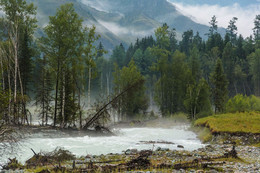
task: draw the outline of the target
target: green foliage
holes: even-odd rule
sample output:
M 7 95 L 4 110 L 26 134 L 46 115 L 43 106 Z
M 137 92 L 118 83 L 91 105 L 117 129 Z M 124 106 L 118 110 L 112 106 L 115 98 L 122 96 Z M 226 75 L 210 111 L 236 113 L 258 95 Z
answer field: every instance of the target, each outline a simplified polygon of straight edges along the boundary
M 217 22 L 215 14 L 211 19 L 210 23 L 209 21 L 210 26 L 208 35 L 210 36 L 208 37 L 212 37 L 217 31 L 218 27 Z
M 141 84 L 130 90 L 125 93 L 119 101 L 118 100 L 117 106 L 119 110 L 118 113 L 122 115 L 126 118 L 128 119 L 132 119 L 136 115 L 142 111 L 145 111 L 147 108 L 147 97 L 145 93 L 145 88 L 144 83 L 141 83 Z M 131 85 L 139 81 L 144 80 L 144 78 L 141 74 L 139 70 L 137 68 L 133 60 L 131 60 L 127 67 L 124 67 L 120 70 L 117 65 L 116 67 L 115 65 L 115 70 L 113 74 L 114 78 L 114 90 L 117 94 L 123 91 Z
M 170 40 L 168 27 L 167 25 L 163 25 L 163 26 L 156 29 L 155 34 L 157 46 L 162 49 L 168 49 L 170 45 Z
M 253 28 L 255 40 L 258 41 L 260 40 L 260 15 L 258 15 L 260 14 L 256 15 L 256 17 L 254 21 L 254 28 Z
M 1 65 L 5 64 L 6 68 L 4 72 L 2 67 L 2 73 L 4 89 L 9 90 L 9 94 L 13 96 L 13 101 L 9 100 L 9 106 L 8 113 L 10 119 L 5 120 L 9 123 L 11 119 L 11 114 L 13 117 L 13 122 L 16 123 L 25 122 L 26 118 L 28 121 L 27 114 L 26 103 L 28 94 L 27 89 L 28 91 L 29 82 L 31 81 L 32 59 L 33 53 L 31 44 L 33 40 L 33 35 L 35 30 L 37 26 L 36 13 L 36 7 L 32 4 L 27 4 L 26 0 L 1 0 L 0 3 L 1 9 L 5 15 L 2 15 L 2 26 L 1 31 L 5 31 L 1 35 L 2 37 L 0 38 L 4 43 L 2 48 L 2 42 L 0 47 L 1 57 Z M 7 85 L 7 75 L 9 81 Z M 11 106 L 13 108 L 11 111 Z
M 67 122 L 71 124 L 71 120 L 75 121 L 76 107 L 76 90 L 78 95 L 82 94 L 82 90 L 85 68 L 88 66 L 90 79 L 91 79 L 91 68 L 95 67 L 94 59 L 97 55 L 97 50 L 93 43 L 100 37 L 95 35 L 95 27 L 89 28 L 84 28 L 82 24 L 83 21 L 74 10 L 73 4 L 66 4 L 57 9 L 55 16 L 49 16 L 50 23 L 44 28 L 46 36 L 40 39 L 40 48 L 45 54 L 50 69 L 54 72 L 56 80 L 55 90 L 54 127 L 57 121 L 57 115 L 59 115 L 59 121 L 62 122 L 63 127 Z
M 114 63 L 117 63 L 120 68 L 121 68 L 125 65 L 127 64 L 124 64 L 125 60 L 126 52 L 125 54 L 125 49 L 122 43 L 118 46 L 116 46 L 116 47 L 113 51 L 111 58 Z
M 235 91 L 236 91 L 234 87 L 234 69 L 236 60 L 235 57 L 235 50 L 232 45 L 231 42 L 228 42 L 224 48 L 222 55 L 223 68 L 226 75 L 228 82 L 229 80 L 228 86 L 229 94 L 232 96 L 236 94 Z
M 4 113 L 5 113 L 7 106 L 8 108 L 9 100 L 9 94 L 5 91 L 3 91 L 1 84 L 0 82 L 0 120 L 5 120 L 3 119 L 7 117 L 4 117 Z
M 230 20 L 227 30 L 227 33 L 229 37 L 232 44 L 235 44 L 237 35 L 237 26 L 235 25 L 237 20 L 239 19 L 237 17 L 233 17 L 232 20 Z
M 52 94 L 53 88 L 53 77 L 50 72 L 50 71 L 47 66 L 47 62 L 45 57 L 42 58 L 44 59 L 38 58 L 36 59 L 36 63 L 37 67 L 35 73 L 36 71 L 36 75 L 35 75 L 37 78 L 34 86 L 35 88 L 35 105 L 37 106 L 37 110 L 39 113 L 39 117 L 42 121 L 42 125 L 47 125 L 48 123 L 48 118 L 51 117 L 52 109 L 51 103 L 53 100 Z
M 228 82 L 224 73 L 222 65 L 222 61 L 219 59 L 218 58 L 217 63 L 214 71 L 211 75 L 211 82 L 213 86 L 212 90 L 213 100 L 215 108 L 215 113 L 220 112 L 224 112 L 225 106 L 227 99 L 228 96 L 228 92 L 227 88 Z
M 228 100 L 226 107 L 226 111 L 229 112 L 235 113 L 236 112 L 241 112 L 256 111 L 260 111 L 260 98 L 257 97 L 252 95 L 250 97 L 242 95 L 243 94 L 239 94 Z
M 156 84 L 155 93 L 155 99 L 164 115 L 168 113 L 170 114 L 181 111 L 184 111 L 184 107 L 183 103 L 186 95 L 188 81 L 190 77 L 190 74 L 188 70 L 187 72 L 188 66 L 186 62 L 186 55 L 178 51 L 176 51 L 173 55 L 169 56 L 170 60 L 168 62 L 168 56 L 162 52 L 161 52 L 160 48 L 159 50 L 155 48 L 155 49 L 152 50 L 159 55 L 163 53 L 157 63 L 157 69 L 160 73 L 160 77 Z
M 187 95 L 185 101 L 184 99 L 184 103 L 186 110 L 189 114 L 189 118 L 193 120 L 199 118 L 211 115 L 212 114 L 212 110 L 210 100 L 210 90 L 208 85 L 205 79 L 201 79 L 197 84 L 189 85 L 189 86 L 187 90 Z
M 187 56 L 188 55 L 190 54 L 190 49 L 192 48 L 193 38 L 193 30 L 189 30 L 185 32 L 184 32 L 182 36 L 182 41 L 180 43 L 180 51 L 184 52 Z
M 147 95 L 149 95 L 151 106 L 158 106 L 164 116 L 179 112 L 187 112 L 191 120 L 210 115 L 212 111 L 211 100 L 216 112 L 224 112 L 226 107 L 229 112 L 259 110 L 258 99 L 260 93 L 259 62 L 260 56 L 259 45 L 259 14 L 255 20 L 254 35 L 244 39 L 241 35 L 237 38 L 236 18 L 231 19 L 224 39 L 218 31 L 217 20 L 214 15 L 210 22 L 208 40 L 203 40 L 199 33 L 192 30 L 185 31 L 182 36 L 169 26 L 165 24 L 155 30 L 155 40 L 152 35 L 138 40 L 128 47 L 124 42 L 114 48 L 110 59 L 103 56 L 105 52 L 103 44 L 107 45 L 106 39 L 110 38 L 109 34 L 105 34 L 106 38 L 102 42 L 96 43 L 100 36 L 96 34 L 96 27 L 83 27 L 83 20 L 87 17 L 91 19 L 97 14 L 101 19 L 105 15 L 97 12 L 89 14 L 83 11 L 88 7 L 80 7 L 78 3 L 61 5 L 64 2 L 55 2 L 53 6 L 45 10 L 54 15 L 49 18 L 49 23 L 44 29 L 44 35 L 39 41 L 40 52 L 37 58 L 32 58 L 36 51 L 32 36 L 36 26 L 36 9 L 33 4 L 26 4 L 26 0 L 0 0 L 3 10 L 6 14 L 5 18 L 0 20 L 0 35 L 1 71 L 1 80 L 5 91 L 0 91 L 5 95 L 9 90 L 9 105 L 3 106 L 2 112 L 13 109 L 13 104 L 14 81 L 17 82 L 17 96 L 16 100 L 20 103 L 25 102 L 26 98 L 22 92 L 26 95 L 31 79 L 32 69 L 35 65 L 36 90 L 36 102 L 42 118 L 46 122 L 52 112 L 51 103 L 54 97 L 54 124 L 58 122 L 65 126 L 74 125 L 79 118 L 82 123 L 82 97 L 88 87 L 88 100 L 90 106 L 90 97 L 98 94 L 109 96 L 113 87 L 116 92 L 120 92 L 138 79 L 146 80 L 145 84 L 137 87 L 136 91 L 128 92 L 118 103 L 119 113 L 128 118 L 132 118 L 137 114 L 141 115 L 147 108 Z M 18 51 L 19 67 L 14 69 L 13 47 L 11 41 L 19 41 Z M 128 22 L 147 20 L 145 16 L 138 16 L 131 19 L 127 17 Z M 13 35 L 9 37 L 9 33 L 14 33 L 15 26 L 19 27 L 17 38 Z M 112 76 L 112 63 L 118 64 Z M 228 95 L 233 96 L 241 93 L 230 100 L 226 106 Z M 20 72 L 15 79 L 13 72 L 19 68 Z M 150 19 L 152 26 L 159 26 Z M 42 5 L 44 1 L 36 1 L 37 4 Z M 55 14 L 52 12 L 59 6 Z M 40 62 L 46 57 L 46 62 Z M 23 108 L 21 103 L 17 108 Z M 122 4 L 131 4 L 131 2 L 126 2 Z M 253 94 L 257 96 L 245 97 Z M 176 38 L 180 38 L 179 43 Z M 112 19 L 117 21 L 116 17 Z
M 256 51 L 248 56 L 248 59 L 250 67 L 250 74 L 252 74 L 252 77 L 254 85 L 255 94 L 256 96 L 260 96 L 260 67 L 259 69 L 260 65 L 260 49 L 257 49 Z

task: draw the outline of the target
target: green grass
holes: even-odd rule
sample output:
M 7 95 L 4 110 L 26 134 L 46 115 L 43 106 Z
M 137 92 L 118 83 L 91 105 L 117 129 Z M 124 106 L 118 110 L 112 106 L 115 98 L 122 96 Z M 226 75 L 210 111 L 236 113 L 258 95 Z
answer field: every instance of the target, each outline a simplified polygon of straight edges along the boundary
M 208 127 L 212 133 L 247 133 L 260 134 L 260 112 L 246 112 L 244 113 L 231 113 L 216 115 L 211 116 L 199 119 L 195 121 L 195 126 L 201 126 Z
M 256 143 L 258 144 L 253 144 L 252 146 L 260 148 L 260 143 Z

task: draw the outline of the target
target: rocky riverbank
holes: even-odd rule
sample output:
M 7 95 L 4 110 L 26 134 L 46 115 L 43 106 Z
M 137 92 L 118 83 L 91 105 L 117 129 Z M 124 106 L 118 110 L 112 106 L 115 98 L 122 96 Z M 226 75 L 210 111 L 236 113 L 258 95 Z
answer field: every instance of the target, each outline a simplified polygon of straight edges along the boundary
M 193 151 L 186 151 L 184 147 L 180 150 L 170 150 L 167 148 L 159 148 L 152 150 L 146 150 L 138 151 L 134 149 L 124 151 L 123 154 L 115 154 L 111 153 L 106 155 L 88 155 L 83 157 L 77 158 L 68 151 L 64 150 L 56 150 L 56 152 L 48 153 L 37 153 L 23 165 L 19 164 L 14 160 L 4 167 L 7 170 L 20 170 L 20 172 L 57 172 L 61 171 L 70 172 L 143 172 L 260 172 L 260 148 L 251 146 L 235 146 L 231 144 L 225 144 L 221 145 L 217 144 L 213 144 Z M 173 145 L 170 142 L 169 145 Z M 69 160 L 65 158 L 70 158 Z
M 206 134 L 210 135 L 208 143 L 205 147 L 197 149 L 192 151 L 188 151 L 186 146 L 183 146 L 170 141 L 140 141 L 136 144 L 147 144 L 154 146 L 152 150 L 145 150 L 129 149 L 120 153 L 112 153 L 104 155 L 87 155 L 80 157 L 76 157 L 69 151 L 62 149 L 56 149 L 55 151 L 47 153 L 37 153 L 23 165 L 19 164 L 16 159 L 11 159 L 9 163 L 4 166 L 5 172 L 19 171 L 22 172 L 103 172 L 185 172 L 260 172 L 260 151 L 259 142 L 260 138 L 259 134 L 245 133 L 238 134 L 224 133 L 211 133 L 211 131 L 204 126 L 202 130 L 206 129 Z M 77 134 L 77 136 L 85 135 L 86 134 L 76 130 L 63 131 L 49 128 L 51 129 L 41 129 L 39 134 L 49 135 L 55 133 L 59 136 L 69 136 Z M 162 120 L 160 121 L 150 121 L 145 123 L 137 122 L 133 122 L 129 123 L 129 128 L 135 126 L 150 126 L 155 127 L 162 124 L 168 124 Z M 32 135 L 36 135 L 35 130 L 38 131 L 39 129 L 35 128 L 31 129 Z M 178 150 L 170 150 L 172 145 L 178 146 Z M 164 144 L 165 148 L 155 147 L 156 144 Z M 168 122 L 169 126 L 173 124 Z

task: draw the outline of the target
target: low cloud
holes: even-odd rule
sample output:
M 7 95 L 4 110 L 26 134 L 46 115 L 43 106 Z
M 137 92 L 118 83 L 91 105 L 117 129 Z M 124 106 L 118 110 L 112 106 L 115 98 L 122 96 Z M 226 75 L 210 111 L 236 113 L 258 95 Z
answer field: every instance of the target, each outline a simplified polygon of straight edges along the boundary
M 128 29 L 124 27 L 122 27 L 117 24 L 112 22 L 108 22 L 100 20 L 98 22 L 114 34 L 118 36 L 126 34 L 129 34 L 130 33 L 129 29 Z
M 82 3 L 91 7 L 94 8 L 99 11 L 108 12 L 108 11 L 110 8 L 109 9 L 109 4 L 106 4 L 103 0 L 102 2 L 98 1 L 88 0 L 81 0 Z
M 139 37 L 147 36 L 152 34 L 154 30 L 154 28 L 149 31 L 145 30 L 143 31 L 136 31 L 136 30 L 125 27 L 123 27 L 115 23 L 112 22 L 108 22 L 100 20 L 98 22 L 111 32 L 117 36 L 130 35 L 131 35 Z
M 252 30 L 254 26 L 254 20 L 256 16 L 256 15 L 260 14 L 260 4 L 250 5 L 245 7 L 241 7 L 240 5 L 236 3 L 231 6 L 224 6 L 224 7 L 217 5 L 206 5 L 208 4 L 200 5 L 189 5 L 181 3 L 173 3 L 171 4 L 175 5 L 180 12 L 189 17 L 196 22 L 207 25 L 209 25 L 209 22 L 214 14 L 217 18 L 219 28 L 220 27 L 227 28 L 229 22 L 233 17 L 237 17 L 239 21 L 235 22 L 238 29 L 238 33 L 244 35 L 242 36 L 246 37 L 250 36 L 253 32 Z

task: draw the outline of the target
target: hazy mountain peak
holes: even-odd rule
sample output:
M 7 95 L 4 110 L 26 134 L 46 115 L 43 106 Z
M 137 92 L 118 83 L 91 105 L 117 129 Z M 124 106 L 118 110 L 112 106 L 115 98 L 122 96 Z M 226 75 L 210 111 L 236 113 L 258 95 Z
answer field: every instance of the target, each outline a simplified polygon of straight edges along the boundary
M 122 42 L 126 45 L 135 41 L 137 37 L 142 37 L 152 35 L 155 29 L 165 23 L 167 23 L 171 28 L 175 28 L 177 32 L 177 36 L 180 38 L 182 33 L 192 28 L 195 32 L 199 31 L 202 37 L 208 31 L 208 27 L 197 23 L 193 21 L 188 17 L 177 11 L 174 5 L 166 0 L 58 0 L 28 0 L 34 2 L 37 7 L 38 5 L 38 17 L 40 26 L 45 26 L 48 22 L 48 15 L 54 15 L 56 10 L 61 4 L 68 3 L 74 3 L 75 11 L 84 19 L 84 23 L 88 25 L 96 25 L 97 31 L 101 36 L 101 40 L 106 48 L 107 50 L 112 50 L 114 46 Z

